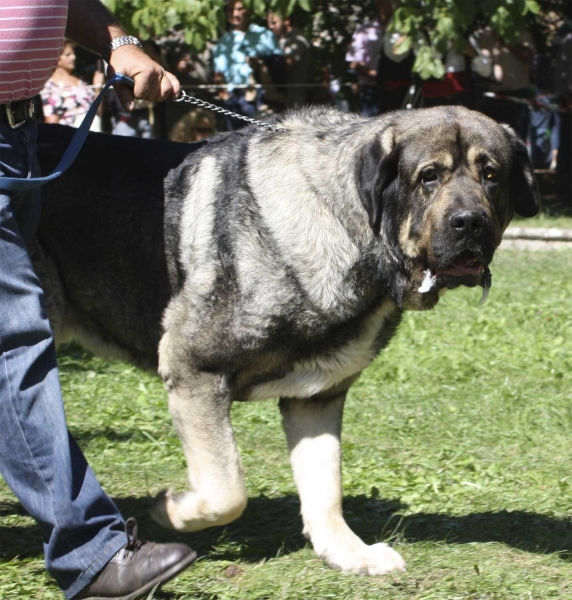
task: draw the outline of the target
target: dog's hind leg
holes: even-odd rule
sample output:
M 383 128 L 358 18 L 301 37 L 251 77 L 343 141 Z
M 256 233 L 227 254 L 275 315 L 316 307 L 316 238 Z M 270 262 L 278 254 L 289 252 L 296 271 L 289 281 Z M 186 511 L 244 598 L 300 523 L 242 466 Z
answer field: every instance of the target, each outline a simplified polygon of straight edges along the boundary
M 401 556 L 383 542 L 368 547 L 349 527 L 342 516 L 341 459 L 340 437 L 345 393 L 330 399 L 311 399 L 307 400 L 281 399 L 280 404 L 295 480 L 300 495 L 304 534 L 311 542 L 316 552 L 330 567 L 348 574 L 377 575 L 406 568 Z
M 230 395 L 224 376 L 208 373 L 201 373 L 178 369 L 176 377 L 166 364 L 165 357 L 160 352 L 160 371 L 169 389 L 169 409 L 181 439 L 187 462 L 191 491 L 177 492 L 170 490 L 163 492 L 156 497 L 151 515 L 161 525 L 181 531 L 197 531 L 211 526 L 227 524 L 239 517 L 246 507 L 247 499 L 242 467 L 230 420 Z

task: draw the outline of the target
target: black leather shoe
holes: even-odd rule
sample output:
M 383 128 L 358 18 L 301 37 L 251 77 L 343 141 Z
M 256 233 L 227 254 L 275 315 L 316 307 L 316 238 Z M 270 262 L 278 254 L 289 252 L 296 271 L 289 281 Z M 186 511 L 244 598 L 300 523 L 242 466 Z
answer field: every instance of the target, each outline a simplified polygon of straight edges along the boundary
M 104 598 L 110 600 L 132 600 L 151 591 L 154 587 L 162 584 L 171 579 L 195 561 L 197 553 L 184 544 L 158 544 L 150 542 L 142 542 L 137 539 L 137 524 L 135 519 L 131 518 L 126 521 L 125 530 L 127 537 L 127 544 L 117 552 L 91 583 L 72 600 L 94 600 Z M 129 525 L 133 525 L 133 534 L 129 536 Z

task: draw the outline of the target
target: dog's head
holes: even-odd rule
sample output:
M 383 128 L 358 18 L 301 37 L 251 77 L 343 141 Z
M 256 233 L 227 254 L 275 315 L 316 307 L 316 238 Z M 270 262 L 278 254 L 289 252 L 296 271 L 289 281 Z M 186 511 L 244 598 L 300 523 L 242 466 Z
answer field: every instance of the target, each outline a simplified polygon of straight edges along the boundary
M 369 222 L 380 243 L 389 244 L 399 275 L 391 293 L 402 308 L 419 310 L 431 308 L 437 303 L 440 290 L 465 286 L 483 285 L 489 265 L 514 212 L 525 217 L 535 216 L 539 209 L 539 195 L 525 145 L 508 126 L 500 125 L 482 114 L 459 107 L 441 107 L 432 109 L 396 113 L 389 119 L 381 118 L 382 128 L 358 153 L 356 160 L 356 177 L 359 196 L 369 216 Z

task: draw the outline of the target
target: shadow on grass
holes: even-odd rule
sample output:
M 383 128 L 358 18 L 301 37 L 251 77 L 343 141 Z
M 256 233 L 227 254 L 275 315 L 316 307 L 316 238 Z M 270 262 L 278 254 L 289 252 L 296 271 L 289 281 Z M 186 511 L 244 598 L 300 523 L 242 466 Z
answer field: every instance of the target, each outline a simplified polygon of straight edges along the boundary
M 83 430 L 74 427 L 72 431 L 73 437 L 82 449 L 86 444 L 95 440 L 99 440 L 104 439 L 110 442 L 129 442 L 135 440 L 144 441 L 150 439 L 142 433 L 141 429 L 133 428 L 134 429 L 116 428 L 107 426 L 100 429 L 94 429 L 94 428 Z M 160 438 L 164 435 L 164 431 L 160 430 L 154 430 L 146 432 L 153 437 Z
M 374 500 L 363 496 L 349 496 L 344 499 L 344 512 L 350 526 L 369 545 L 383 539 L 401 538 L 406 542 L 439 541 L 453 544 L 499 542 L 530 553 L 547 554 L 557 553 L 563 560 L 572 560 L 572 521 L 524 511 L 506 511 L 475 513 L 462 516 L 452 516 L 445 514 L 418 514 L 402 517 L 396 512 L 406 507 L 395 501 Z M 178 541 L 188 543 L 202 555 L 209 553 L 209 559 L 254 562 L 298 551 L 308 543 L 301 534 L 302 527 L 297 496 L 290 495 L 278 498 L 257 497 L 250 500 L 247 510 L 241 518 L 223 529 L 217 528 L 191 534 L 181 534 L 163 529 L 150 519 L 148 512 L 151 502 L 149 498 L 119 498 L 115 500 L 123 515 L 137 517 L 141 538 L 159 542 Z M 40 528 L 34 525 L 1 526 L 1 519 L 9 515 L 25 515 L 19 503 L 3 501 L 0 505 L 0 557 L 5 560 L 42 555 Z

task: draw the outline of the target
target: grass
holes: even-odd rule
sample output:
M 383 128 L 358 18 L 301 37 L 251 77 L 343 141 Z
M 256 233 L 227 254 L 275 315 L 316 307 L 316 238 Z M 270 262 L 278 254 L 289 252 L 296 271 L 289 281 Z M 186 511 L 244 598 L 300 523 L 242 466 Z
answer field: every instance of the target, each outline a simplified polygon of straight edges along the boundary
M 547 198 L 541 197 L 541 210 L 538 215 L 533 218 L 523 218 L 515 216 L 511 224 L 514 227 L 537 228 L 545 228 L 572 229 L 572 205 L 569 201 L 566 206 L 562 205 L 554 204 L 554 193 Z M 548 191 L 554 192 L 554 188 Z
M 159 541 L 185 540 L 200 552 L 199 562 L 153 597 L 160 600 L 295 599 L 539 600 L 572 597 L 572 318 L 572 251 L 521 253 L 505 250 L 498 255 L 493 266 L 493 286 L 486 306 L 478 308 L 479 290 L 460 290 L 446 295 L 432 313 L 409 313 L 390 347 L 370 366 L 350 394 L 345 415 L 343 452 L 344 464 L 345 514 L 350 524 L 369 544 L 381 539 L 391 542 L 408 562 L 408 572 L 375 579 L 343 576 L 326 568 L 302 538 L 299 509 L 275 401 L 235 405 L 233 419 L 245 467 L 250 503 L 245 515 L 230 526 L 190 535 L 175 535 L 156 526 L 147 516 L 148 496 L 169 485 L 180 488 L 185 485 L 184 458 L 167 414 L 166 395 L 159 380 L 120 363 L 100 360 L 71 345 L 60 354 L 61 376 L 70 427 L 102 482 L 125 514 L 136 516 L 145 535 Z M 43 570 L 40 532 L 5 486 L 0 483 L 0 595 L 1 599 L 60 598 L 57 588 Z
M 545 210 L 535 217 L 530 219 L 526 219 L 517 217 L 512 221 L 511 226 L 516 227 L 547 228 L 568 229 L 572 229 L 572 216 L 569 216 L 571 211 L 564 212 L 560 214 L 553 213 L 549 211 Z
M 554 172 L 540 170 L 535 172 L 537 181 L 541 195 L 541 212 L 534 219 L 527 219 L 515 218 L 512 226 L 551 228 L 572 229 L 572 200 L 570 197 L 566 202 L 558 198 L 557 190 L 556 173 Z

